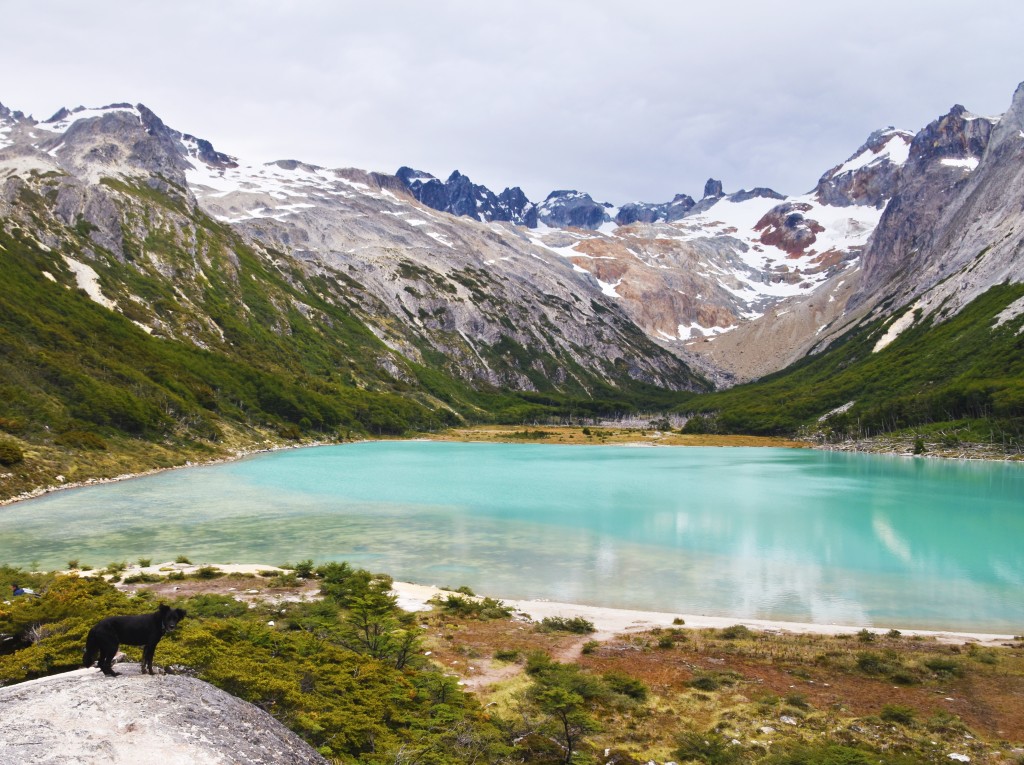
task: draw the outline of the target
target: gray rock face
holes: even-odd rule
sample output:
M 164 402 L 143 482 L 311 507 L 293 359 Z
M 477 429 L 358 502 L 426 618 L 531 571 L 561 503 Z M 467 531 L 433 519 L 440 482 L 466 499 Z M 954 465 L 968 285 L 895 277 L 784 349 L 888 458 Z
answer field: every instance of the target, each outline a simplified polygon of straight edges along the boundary
M 871 301 L 881 293 L 903 292 L 908 295 L 927 288 L 926 273 L 933 268 L 944 277 L 960 265 L 945 254 L 953 232 L 965 227 L 972 214 L 966 211 L 974 208 L 971 197 L 980 182 L 990 192 L 1010 182 L 1009 177 L 1020 170 L 1019 160 L 1004 153 L 1001 158 L 986 156 L 994 125 L 992 120 L 971 114 L 958 104 L 947 114 L 929 124 L 915 136 L 909 147 L 909 157 L 901 169 L 895 193 L 887 206 L 863 258 L 863 279 L 860 292 L 851 302 L 855 305 Z M 1002 209 L 1010 197 L 999 196 L 995 203 Z M 1004 136 L 1007 128 L 1001 125 Z
M 104 763 L 108 765 L 138 765 L 149 762 L 164 765 L 324 765 L 328 762 L 307 744 L 264 711 L 197 679 L 172 675 L 142 676 L 137 664 L 118 665 L 123 674 L 115 678 L 104 677 L 95 669 L 78 670 L 0 689 L 0 704 L 4 722 L 0 729 L 0 762 L 63 765 L 74 763 Z
M 1024 281 L 1020 235 L 1024 221 L 1024 82 L 1017 89 L 1009 110 L 999 119 L 979 117 L 958 106 L 922 130 L 913 141 L 898 192 L 885 211 L 864 258 L 864 278 L 853 304 L 868 307 L 878 306 L 883 297 L 888 305 L 878 310 L 894 310 L 915 301 L 923 316 L 939 321 L 950 316 L 995 284 Z

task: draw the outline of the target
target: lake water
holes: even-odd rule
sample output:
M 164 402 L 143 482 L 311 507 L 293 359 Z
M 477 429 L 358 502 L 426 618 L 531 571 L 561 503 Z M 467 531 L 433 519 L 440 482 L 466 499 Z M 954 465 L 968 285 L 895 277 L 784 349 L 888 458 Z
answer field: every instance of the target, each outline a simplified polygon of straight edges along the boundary
M 0 563 L 55 569 L 73 558 L 97 567 L 145 556 L 161 562 L 183 554 L 198 562 L 282 562 L 343 560 L 408 581 L 456 587 L 507 598 L 536 598 L 657 611 L 888 627 L 1024 632 L 1024 465 L 969 463 L 767 448 L 656 448 L 409 442 L 374 442 L 281 451 L 220 465 L 173 471 L 133 480 L 60 492 L 0 509 Z

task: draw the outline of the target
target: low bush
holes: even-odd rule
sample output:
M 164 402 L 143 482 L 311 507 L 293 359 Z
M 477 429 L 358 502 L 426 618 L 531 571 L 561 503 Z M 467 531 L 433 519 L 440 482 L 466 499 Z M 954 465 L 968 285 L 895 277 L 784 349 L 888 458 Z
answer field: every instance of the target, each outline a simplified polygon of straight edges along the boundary
M 542 619 L 538 627 L 542 631 L 550 632 L 553 631 L 562 631 L 577 634 L 589 634 L 596 631 L 595 625 L 582 617 L 546 617 Z
M 7 466 L 11 466 L 19 463 L 24 460 L 24 453 L 20 446 L 13 441 L 5 440 L 0 440 L 0 465 Z

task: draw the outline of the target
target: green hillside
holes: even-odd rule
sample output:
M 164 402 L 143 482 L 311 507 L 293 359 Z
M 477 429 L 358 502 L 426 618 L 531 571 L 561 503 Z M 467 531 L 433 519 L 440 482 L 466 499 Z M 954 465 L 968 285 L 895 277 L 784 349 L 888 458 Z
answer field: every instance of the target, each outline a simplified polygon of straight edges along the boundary
M 690 432 L 777 434 L 817 431 L 832 439 L 869 437 L 907 429 L 917 429 L 951 439 L 994 441 L 1021 444 L 1024 433 L 1024 314 L 995 327 L 998 314 L 1024 294 L 1024 284 L 1006 284 L 994 287 L 950 319 L 936 324 L 933 317 L 921 317 L 886 348 L 873 353 L 874 346 L 892 322 L 908 309 L 884 319 L 867 322 L 822 352 L 762 380 L 690 400 L 678 409 L 699 414 L 686 425 Z M 819 419 L 850 403 L 847 410 Z
M 103 184 L 117 203 L 122 237 L 120 252 L 98 245 L 95 227 L 80 218 L 74 226 L 62 226 L 50 210 L 61 178 L 50 175 L 20 189 L 20 221 L 0 220 L 0 420 L 0 500 L 37 486 L 145 470 L 288 441 L 323 441 L 428 431 L 473 421 L 513 422 L 668 407 L 677 400 L 671 392 L 622 379 L 620 388 L 579 367 L 562 390 L 549 385 L 534 393 L 473 387 L 448 372 L 444 356 L 422 347 L 425 364 L 417 364 L 390 350 L 362 321 L 350 292 L 360 288 L 339 275 L 311 275 L 281 252 L 257 252 L 228 227 L 189 207 L 181 190 L 168 184 L 161 190 L 106 179 Z M 79 288 L 69 260 L 85 263 L 95 271 L 104 295 L 117 302 L 118 311 L 107 310 Z M 544 365 L 525 348 L 498 345 L 491 365 Z

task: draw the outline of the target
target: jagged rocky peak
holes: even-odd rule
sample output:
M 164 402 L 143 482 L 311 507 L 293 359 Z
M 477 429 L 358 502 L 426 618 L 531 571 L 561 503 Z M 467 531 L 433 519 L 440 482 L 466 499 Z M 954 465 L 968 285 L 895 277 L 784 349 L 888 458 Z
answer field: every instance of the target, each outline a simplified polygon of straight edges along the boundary
M 741 202 L 756 198 L 762 198 L 782 200 L 786 199 L 786 196 L 767 187 L 756 187 L 750 190 L 741 189 L 740 191 L 729 194 L 728 199 L 735 203 Z
M 866 142 L 843 163 L 832 168 L 821 177 L 813 192 L 820 203 L 835 206 L 866 205 L 881 209 L 894 194 L 898 183 L 900 170 L 909 157 L 913 133 L 889 126 L 871 133 Z
M 703 196 L 704 199 L 711 198 L 719 198 L 724 196 L 723 185 L 720 180 L 709 178 L 705 184 Z
M 627 225 L 638 222 L 651 223 L 661 220 L 671 222 L 683 218 L 695 205 L 693 198 L 685 194 L 676 194 L 670 202 L 657 204 L 640 202 L 633 202 L 623 205 L 616 214 L 615 221 L 617 225 Z
M 482 221 L 506 221 L 529 227 L 536 227 L 536 208 L 518 187 L 506 188 L 500 195 L 496 195 L 486 186 L 474 184 L 469 177 L 455 169 L 444 183 L 430 173 L 403 166 L 397 171 L 396 176 L 416 199 L 431 208 L 451 214 L 470 217 Z
M 916 164 L 931 164 L 937 160 L 945 166 L 975 168 L 988 144 L 993 127 L 998 119 L 977 116 L 958 103 L 946 114 L 929 124 L 916 135 L 910 146 L 910 160 Z
M 538 217 L 541 222 L 553 228 L 579 228 L 593 230 L 610 221 L 609 209 L 613 209 L 611 204 L 595 202 L 587 193 L 574 190 L 557 190 L 550 193 L 546 199 L 538 207 Z

